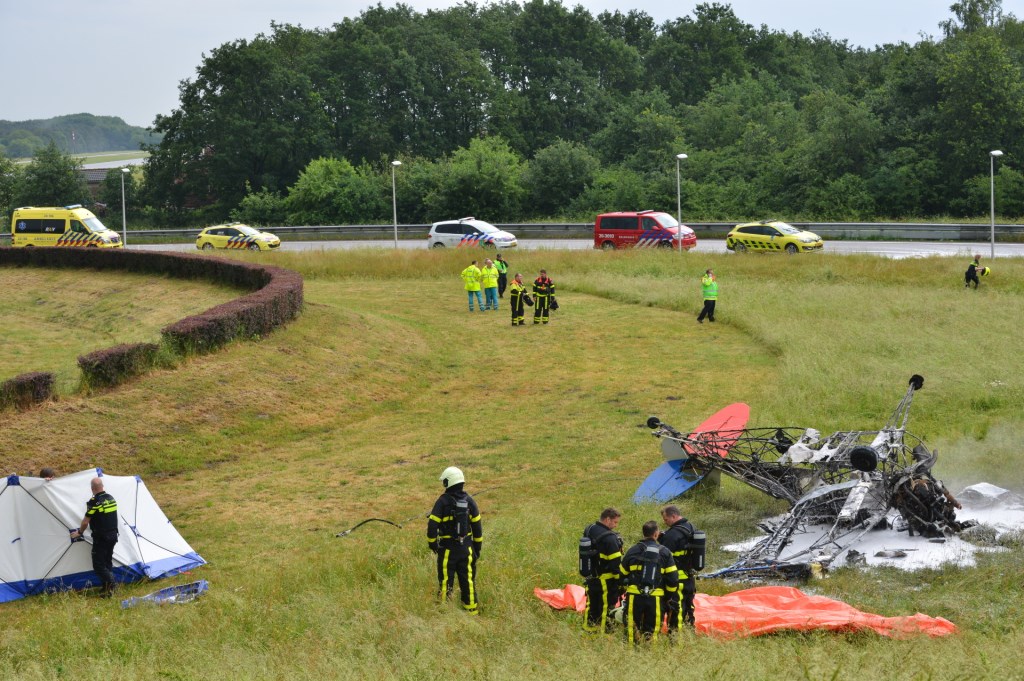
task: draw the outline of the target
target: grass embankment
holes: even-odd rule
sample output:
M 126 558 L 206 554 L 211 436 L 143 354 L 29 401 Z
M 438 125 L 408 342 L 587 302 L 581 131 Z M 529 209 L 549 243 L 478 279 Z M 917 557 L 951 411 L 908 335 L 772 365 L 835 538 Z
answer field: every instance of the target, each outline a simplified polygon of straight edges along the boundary
M 708 678 L 1013 678 L 1023 640 L 1019 550 L 982 557 L 979 569 L 918 572 L 840 570 L 808 588 L 887 616 L 922 612 L 954 620 L 962 633 L 949 639 L 893 641 L 869 635 L 791 634 L 729 643 L 688 636 L 682 648 L 633 651 L 619 640 L 584 637 L 578 615 L 550 612 L 531 591 L 574 581 L 577 533 L 607 504 L 624 508 L 623 532 L 630 544 L 657 508 L 629 502 L 638 482 L 661 460 L 658 444 L 640 424 L 652 413 L 685 430 L 732 400 L 752 404 L 752 425 L 807 424 L 823 430 L 879 426 L 902 396 L 910 373 L 925 375 L 925 388 L 915 399 L 910 429 L 943 450 L 936 473 L 944 479 L 1024 487 L 1016 450 L 1024 425 L 1019 406 L 1024 389 L 1020 371 L 1024 262 L 1004 260 L 979 292 L 962 290 L 960 261 L 936 258 L 908 261 L 829 256 L 802 258 L 584 252 L 514 253 L 508 259 L 531 280 L 545 266 L 558 284 L 562 307 L 549 327 L 510 328 L 507 305 L 498 313 L 468 313 L 458 276 L 470 253 L 354 252 L 274 253 L 274 262 L 305 274 L 307 307 L 301 319 L 258 343 L 242 343 L 89 399 L 75 397 L 6 419 L 0 442 L 9 470 L 29 471 L 50 463 L 69 471 L 97 465 L 115 474 L 140 473 L 183 535 L 211 563 L 192 576 L 211 580 L 211 592 L 190 606 L 118 610 L 116 605 L 77 594 L 38 597 L 6 605 L 0 643 L 3 674 L 25 678 L 105 676 L 116 678 L 434 678 L 553 679 L 623 675 Z M 431 599 L 436 585 L 422 518 L 440 491 L 437 475 L 450 464 L 462 465 L 484 513 L 485 543 L 479 585 L 482 615 L 475 619 Z M 683 501 L 688 516 L 708 532 L 713 568 L 731 559 L 718 547 L 751 535 L 755 520 L 782 507 L 728 480 L 719 493 Z M 700 271 L 715 266 L 722 286 L 717 324 L 697 325 Z M 409 521 L 403 530 L 372 523 L 339 540 L 333 534 L 371 516 Z M 740 587 L 709 579 L 699 589 L 723 594 Z M 127 587 L 124 595 L 142 594 L 167 583 Z M 97 643 L 83 644 L 86 627 Z
M 79 355 L 124 342 L 159 342 L 161 328 L 181 318 L 204 310 L 242 295 L 241 291 L 204 282 L 180 280 L 133 274 L 90 271 L 0 267 L 0 290 L 4 291 L 2 325 L 0 337 L 4 350 L 4 360 L 0 367 L 0 381 L 31 371 L 50 371 L 56 374 L 58 393 L 67 394 L 77 386 L 81 374 L 76 362 Z

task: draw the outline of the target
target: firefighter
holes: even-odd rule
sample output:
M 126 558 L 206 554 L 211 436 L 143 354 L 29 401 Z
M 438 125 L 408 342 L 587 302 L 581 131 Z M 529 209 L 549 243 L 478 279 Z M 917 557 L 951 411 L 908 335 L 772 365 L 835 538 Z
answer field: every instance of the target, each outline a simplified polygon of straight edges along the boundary
M 621 514 L 616 508 L 604 508 L 598 521 L 586 527 L 581 540 L 580 561 L 580 572 L 586 581 L 587 601 L 583 626 L 585 631 L 597 633 L 606 633 L 609 623 L 609 611 L 614 608 L 620 597 L 620 563 L 622 556 L 622 539 L 615 530 L 620 522 Z
M 455 577 L 458 578 L 463 610 L 474 615 L 478 614 L 475 580 L 475 567 L 482 549 L 482 528 L 480 511 L 474 499 L 464 491 L 465 476 L 459 468 L 453 466 L 445 469 L 439 478 L 446 491 L 437 499 L 428 518 L 427 531 L 428 546 L 437 556 L 437 570 L 439 585 L 439 599 L 446 600 L 453 595 Z
M 667 505 L 660 514 L 667 528 L 658 538 L 659 543 L 666 547 L 673 555 L 678 572 L 682 602 L 680 607 L 680 593 L 666 597 L 666 609 L 668 616 L 668 629 L 670 634 L 682 628 L 683 624 L 694 626 L 694 616 L 695 576 L 690 568 L 689 550 L 696 530 L 682 515 L 677 505 Z
M 533 324 L 548 324 L 551 299 L 555 292 L 555 286 L 553 282 L 547 275 L 546 270 L 541 269 L 538 277 L 533 284 L 534 301 L 535 303 Z
M 509 287 L 511 311 L 511 320 L 513 326 L 523 326 L 524 322 L 525 297 L 527 296 L 526 287 L 522 280 L 522 273 L 516 273 Z
M 718 295 L 718 287 L 717 280 L 712 269 L 707 269 L 701 280 L 703 302 L 704 302 L 703 308 L 697 319 L 698 323 L 702 323 L 706 315 L 710 322 L 715 322 L 714 314 Z
M 676 594 L 678 589 L 678 573 L 673 556 L 669 550 L 658 543 L 659 530 L 657 520 L 648 520 L 642 527 L 643 539 L 626 552 L 621 561 L 620 570 L 625 586 L 625 604 L 623 619 L 627 641 L 636 643 L 641 639 L 650 641 L 656 639 L 662 623 L 666 595 Z
M 964 275 L 965 281 L 965 287 L 970 287 L 972 281 L 976 290 L 979 285 L 978 272 L 980 268 L 980 255 L 975 255 L 973 260 L 969 265 Z

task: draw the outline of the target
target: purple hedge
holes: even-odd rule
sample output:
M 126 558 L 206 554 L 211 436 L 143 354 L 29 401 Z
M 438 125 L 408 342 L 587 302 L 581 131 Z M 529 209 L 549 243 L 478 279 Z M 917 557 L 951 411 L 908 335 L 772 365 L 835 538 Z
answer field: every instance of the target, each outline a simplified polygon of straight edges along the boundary
M 104 387 L 116 385 L 127 379 L 145 372 L 152 368 L 159 346 L 151 343 L 138 343 L 136 344 L 123 344 L 100 350 L 78 357 L 78 364 L 82 371 L 86 384 L 92 387 Z
M 88 268 L 102 270 L 117 270 L 208 281 L 252 291 L 242 297 L 181 320 L 162 329 L 164 342 L 177 352 L 209 352 L 237 338 L 248 338 L 264 335 L 298 316 L 303 307 L 303 280 L 299 274 L 281 268 L 194 254 L 113 249 L 29 248 L 0 247 L 0 266 L 25 266 L 55 268 Z M 79 357 L 79 364 L 89 385 L 114 385 L 151 367 L 158 347 L 151 344 L 118 345 Z M 11 399 L 20 404 L 27 389 L 36 402 L 47 399 L 53 392 L 52 374 L 24 374 L 4 383 L 4 392 L 0 392 L 0 408 L 4 403 L 8 384 L 14 385 Z M 51 376 L 45 395 L 37 399 L 36 376 Z
M 54 374 L 46 372 L 31 372 L 19 375 L 0 384 L 0 410 L 11 407 L 27 408 L 34 404 L 40 403 L 48 399 L 54 394 L 55 378 Z

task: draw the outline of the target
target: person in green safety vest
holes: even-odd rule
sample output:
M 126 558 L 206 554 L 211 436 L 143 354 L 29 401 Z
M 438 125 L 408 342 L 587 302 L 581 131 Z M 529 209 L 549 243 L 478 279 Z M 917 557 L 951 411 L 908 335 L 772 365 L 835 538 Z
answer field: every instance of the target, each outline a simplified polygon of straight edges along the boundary
M 498 310 L 498 284 L 499 272 L 490 259 L 485 259 L 484 267 L 481 270 L 481 277 L 485 303 L 484 310 L 491 309 Z
M 703 308 L 697 319 L 698 323 L 702 323 L 706 316 L 711 323 L 715 321 L 714 315 L 718 293 L 718 287 L 717 280 L 712 269 L 707 269 L 705 275 L 701 278 L 702 293 L 704 304 Z
M 481 296 L 481 270 L 477 265 L 477 261 L 473 260 L 470 265 L 461 272 L 461 277 L 464 282 L 464 287 L 467 292 L 469 311 L 473 312 L 474 293 L 479 311 L 484 311 L 484 308 Z
M 507 286 L 507 281 L 508 263 L 504 260 L 502 255 L 499 252 L 496 256 L 495 267 L 498 271 L 498 294 L 499 298 L 502 298 Z

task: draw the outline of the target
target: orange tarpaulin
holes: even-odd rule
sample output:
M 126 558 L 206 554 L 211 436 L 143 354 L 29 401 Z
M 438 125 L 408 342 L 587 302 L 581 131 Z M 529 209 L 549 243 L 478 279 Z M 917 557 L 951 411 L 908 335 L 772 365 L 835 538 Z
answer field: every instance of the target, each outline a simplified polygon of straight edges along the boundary
M 922 632 L 931 636 L 949 635 L 956 631 L 955 625 L 947 620 L 919 614 L 900 617 L 886 617 L 860 611 L 845 603 L 824 597 L 805 594 L 797 589 L 783 586 L 768 586 L 744 590 L 718 597 L 698 593 L 695 598 L 695 629 L 700 633 L 719 636 L 754 636 L 781 630 L 804 630 L 823 629 L 839 631 L 852 631 L 870 629 L 882 635 L 891 637 Z
M 583 612 L 586 604 L 586 594 L 585 589 L 581 586 L 573 584 L 568 584 L 562 589 L 553 589 L 543 590 L 539 588 L 534 588 L 534 594 L 540 599 L 555 609 L 574 609 L 579 612 Z
M 695 630 L 706 635 L 730 637 L 756 636 L 782 630 L 810 630 L 821 629 L 846 632 L 870 629 L 884 636 L 897 637 L 910 634 L 922 633 L 932 636 L 941 636 L 955 633 L 956 625 L 940 617 L 930 617 L 919 613 L 911 616 L 887 617 L 863 612 L 843 602 L 820 596 L 808 595 L 792 587 L 770 586 L 742 590 L 723 596 L 713 596 L 697 593 L 695 599 Z M 564 589 L 534 590 L 536 596 L 556 609 L 571 608 L 581 612 L 585 609 L 586 596 L 583 587 L 569 584 Z

